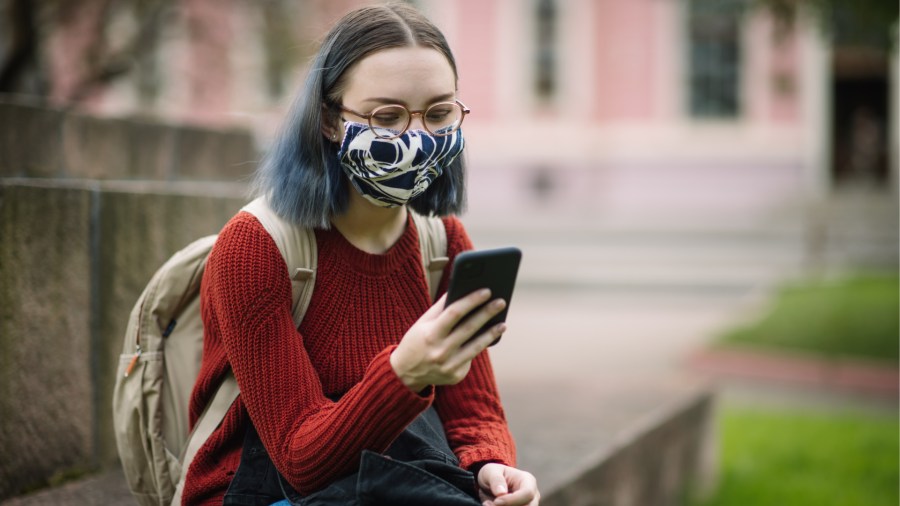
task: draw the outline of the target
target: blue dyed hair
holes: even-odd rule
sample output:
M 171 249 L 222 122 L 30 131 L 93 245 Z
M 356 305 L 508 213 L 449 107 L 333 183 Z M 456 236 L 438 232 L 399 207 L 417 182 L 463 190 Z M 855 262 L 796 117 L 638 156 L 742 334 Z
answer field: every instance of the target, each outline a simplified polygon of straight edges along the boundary
M 340 117 L 334 106 L 340 103 L 348 69 L 361 59 L 379 50 L 398 47 L 418 46 L 435 49 L 446 57 L 458 79 L 455 60 L 445 38 L 438 28 L 413 7 L 399 3 L 361 8 L 346 15 L 329 32 L 315 57 L 306 80 L 289 109 L 287 117 L 256 172 L 252 186 L 254 194 L 267 196 L 274 211 L 287 220 L 308 227 L 329 228 L 331 218 L 344 212 L 348 204 L 348 191 L 356 191 L 350 187 L 337 156 L 339 145 L 326 139 L 322 134 L 323 122 L 336 123 Z M 459 156 L 424 192 L 410 201 L 408 205 L 420 214 L 445 216 L 462 212 L 465 205 L 465 164 L 463 156 Z

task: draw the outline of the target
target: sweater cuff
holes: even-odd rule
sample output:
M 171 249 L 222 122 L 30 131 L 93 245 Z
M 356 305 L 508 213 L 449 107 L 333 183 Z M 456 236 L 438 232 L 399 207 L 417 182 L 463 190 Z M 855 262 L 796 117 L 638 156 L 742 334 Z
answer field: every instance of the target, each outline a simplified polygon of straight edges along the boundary
M 502 455 L 503 452 L 495 448 L 480 448 L 478 449 L 472 449 L 463 453 L 458 456 L 460 460 L 460 467 L 464 469 L 469 470 L 476 474 L 477 479 L 477 472 L 484 464 L 491 463 L 496 463 L 511 467 L 515 467 L 515 461 L 507 455 Z
M 372 386 L 377 395 L 386 401 L 396 409 L 400 405 L 420 413 L 428 408 L 433 403 L 435 395 L 435 388 L 431 385 L 418 393 L 412 391 L 405 385 L 393 369 L 390 362 L 390 357 L 397 346 L 392 345 L 376 355 L 370 364 L 366 374 L 372 378 Z

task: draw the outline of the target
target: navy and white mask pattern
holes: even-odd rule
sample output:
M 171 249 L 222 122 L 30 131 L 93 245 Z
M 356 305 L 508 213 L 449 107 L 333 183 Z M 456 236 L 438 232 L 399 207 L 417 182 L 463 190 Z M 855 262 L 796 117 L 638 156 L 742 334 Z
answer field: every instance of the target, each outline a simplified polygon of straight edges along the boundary
M 434 136 L 424 130 L 409 130 L 399 137 L 392 139 L 378 138 L 367 124 L 345 122 L 344 137 L 338 152 L 339 159 L 352 184 L 362 196 L 374 204 L 383 207 L 395 207 L 403 205 L 426 190 L 430 185 L 463 150 L 464 142 L 461 129 L 448 136 Z

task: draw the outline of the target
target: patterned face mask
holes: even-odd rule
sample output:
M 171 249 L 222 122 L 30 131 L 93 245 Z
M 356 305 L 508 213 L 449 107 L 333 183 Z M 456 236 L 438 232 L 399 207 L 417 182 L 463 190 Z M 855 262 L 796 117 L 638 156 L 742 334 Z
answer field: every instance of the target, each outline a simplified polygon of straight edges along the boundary
M 424 192 L 430 185 L 463 150 L 464 142 L 461 129 L 447 136 L 434 136 L 423 130 L 410 130 L 395 139 L 378 138 L 367 124 L 346 122 L 343 141 L 338 152 L 340 162 L 351 182 L 364 198 L 381 207 L 394 207 L 405 205 L 408 201 Z

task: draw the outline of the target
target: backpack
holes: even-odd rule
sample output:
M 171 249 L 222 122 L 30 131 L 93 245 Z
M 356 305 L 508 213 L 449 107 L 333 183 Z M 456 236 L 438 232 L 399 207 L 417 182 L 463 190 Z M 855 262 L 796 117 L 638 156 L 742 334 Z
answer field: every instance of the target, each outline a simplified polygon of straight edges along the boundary
M 207 258 L 217 238 L 213 235 L 196 240 L 169 258 L 154 275 L 132 309 L 125 334 L 117 370 L 113 395 L 113 418 L 117 449 L 130 491 L 142 506 L 180 504 L 181 491 L 188 467 L 197 451 L 218 426 L 240 391 L 230 371 L 190 433 L 188 429 L 188 403 L 201 364 L 203 332 L 200 310 L 200 286 Z M 292 307 L 295 326 L 299 327 L 313 292 L 317 259 L 317 247 L 312 229 L 293 225 L 275 214 L 261 196 L 241 209 L 255 215 L 273 239 L 287 264 L 292 283 Z M 418 232 L 423 267 L 433 301 L 444 267 L 448 264 L 446 231 L 440 218 L 421 216 L 410 210 Z

